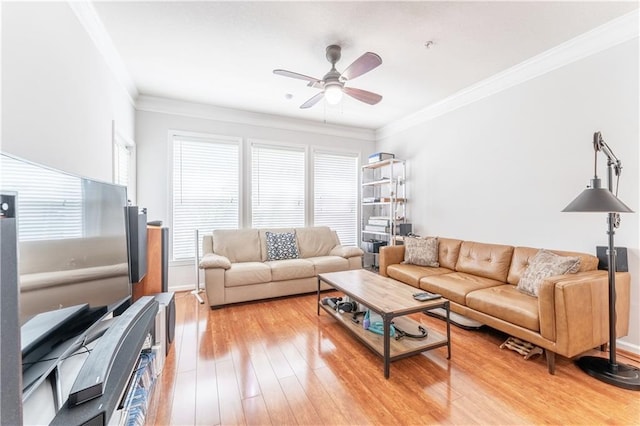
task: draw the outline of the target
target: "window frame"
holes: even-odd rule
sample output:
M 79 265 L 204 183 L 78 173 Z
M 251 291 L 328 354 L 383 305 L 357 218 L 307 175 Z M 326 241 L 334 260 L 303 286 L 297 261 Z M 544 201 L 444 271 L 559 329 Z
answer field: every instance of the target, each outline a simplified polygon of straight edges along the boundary
M 244 213 L 245 222 L 249 228 L 255 228 L 253 221 L 253 155 L 252 149 L 254 145 L 268 148 L 302 152 L 304 156 L 303 163 L 304 171 L 303 175 L 305 180 L 304 185 L 304 193 L 303 214 L 305 226 L 311 226 L 313 216 L 310 212 L 311 207 L 310 176 L 311 170 L 309 164 L 309 154 L 310 146 L 306 144 L 301 144 L 282 142 L 253 138 L 247 139 L 247 155 L 246 162 L 248 171 L 246 175 L 247 181 L 245 196 L 247 209 Z
M 362 156 L 359 151 L 349 150 L 342 150 L 334 148 L 330 148 L 319 146 L 313 146 L 311 149 L 311 155 L 309 159 L 310 165 L 309 169 L 310 177 L 310 199 L 309 216 L 310 214 L 309 226 L 320 226 L 315 223 L 315 158 L 317 153 L 349 157 L 353 157 L 356 161 L 355 180 L 356 195 L 355 193 L 355 212 L 356 216 L 355 231 L 355 245 L 358 246 L 361 239 L 361 232 L 359 224 L 361 212 L 361 201 L 360 197 Z M 341 244 L 345 242 L 341 241 Z
M 119 166 L 117 159 L 117 151 L 119 147 L 123 147 L 129 152 L 128 173 L 128 181 L 126 185 L 127 191 L 127 199 L 135 206 L 137 202 L 137 170 L 136 166 L 137 162 L 137 150 L 135 141 L 118 130 L 115 121 L 112 121 L 112 183 L 121 184 L 117 181 Z
M 218 142 L 236 144 L 238 148 L 238 216 L 237 218 L 240 230 L 244 227 L 243 216 L 243 212 L 245 208 L 245 204 L 243 192 L 244 188 L 244 149 L 243 138 L 239 137 L 209 133 L 177 130 L 169 130 L 168 135 L 167 171 L 169 169 L 167 190 L 168 194 L 167 199 L 167 209 L 170 226 L 173 228 L 175 222 L 173 205 L 174 195 L 173 191 L 174 177 L 173 163 L 174 159 L 174 144 L 176 138 L 183 138 L 214 142 Z M 169 266 L 182 266 L 194 264 L 195 258 L 174 260 L 174 251 L 173 240 L 169 245 Z M 211 230 L 199 230 L 205 232 L 211 232 Z

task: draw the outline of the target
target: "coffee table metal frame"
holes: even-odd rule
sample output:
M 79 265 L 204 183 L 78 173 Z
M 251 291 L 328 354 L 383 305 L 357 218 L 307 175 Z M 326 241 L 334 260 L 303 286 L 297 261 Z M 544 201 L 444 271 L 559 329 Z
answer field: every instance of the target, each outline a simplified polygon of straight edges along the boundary
M 346 327 L 361 341 L 374 352 L 383 357 L 385 378 L 389 378 L 391 362 L 429 350 L 446 346 L 448 351 L 447 359 L 451 359 L 450 326 L 450 301 L 444 298 L 424 302 L 420 302 L 413 299 L 412 294 L 419 290 L 389 278 L 380 276 L 374 273 L 362 269 L 356 270 L 318 274 L 317 301 L 317 314 L 320 315 L 320 307 Z M 348 313 L 342 314 L 333 310 L 330 306 L 322 305 L 320 297 L 322 281 L 331 286 L 380 315 L 383 320 L 383 335 L 381 336 L 363 329 L 362 324 L 356 324 L 351 321 L 352 314 Z M 428 331 L 428 337 L 421 339 L 404 338 L 400 340 L 391 339 L 390 330 L 392 321 L 404 330 L 414 329 L 421 324 L 405 316 L 410 314 L 428 311 L 442 307 L 446 312 L 446 337 L 433 330 Z M 379 347 L 382 342 L 382 351 Z

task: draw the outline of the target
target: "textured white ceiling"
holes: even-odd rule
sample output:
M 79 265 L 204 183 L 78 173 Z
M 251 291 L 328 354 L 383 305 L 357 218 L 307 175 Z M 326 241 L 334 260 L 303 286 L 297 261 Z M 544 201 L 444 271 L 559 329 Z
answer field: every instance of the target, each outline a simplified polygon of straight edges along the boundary
M 514 2 L 280 2 L 202 1 L 198 2 L 95 2 L 94 6 L 141 94 L 372 129 L 376 129 L 426 107 L 463 89 L 639 7 L 637 2 L 554 2 L 548 1 Z M 302 110 L 298 106 L 318 92 L 303 81 L 273 75 L 273 69 L 280 68 L 320 78 L 331 68 L 325 57 L 325 47 L 330 44 L 342 45 L 342 58 L 335 67 L 341 71 L 364 52 L 371 51 L 382 56 L 382 66 L 346 84 L 384 95 L 379 105 L 371 106 L 346 97 L 338 106 L 331 107 L 322 102 L 310 109 Z M 425 47 L 426 41 L 434 41 L 430 49 Z

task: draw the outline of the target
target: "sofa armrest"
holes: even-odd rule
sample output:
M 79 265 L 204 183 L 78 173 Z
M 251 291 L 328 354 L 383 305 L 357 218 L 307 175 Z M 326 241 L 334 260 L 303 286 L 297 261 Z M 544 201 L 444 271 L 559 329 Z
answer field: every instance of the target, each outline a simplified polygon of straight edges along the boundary
M 211 253 L 207 253 L 202 258 L 199 263 L 199 269 L 207 269 L 218 268 L 229 269 L 231 268 L 231 264 L 230 260 L 226 257 L 217 254 Z
M 363 250 L 358 247 L 352 246 L 346 246 L 338 245 L 331 250 L 330 255 L 335 256 L 339 256 L 344 258 L 359 257 L 363 256 L 364 253 Z
M 380 247 L 379 256 L 379 274 L 383 276 L 388 276 L 386 271 L 387 267 L 394 264 L 398 264 L 404 261 L 404 257 L 405 245 L 398 245 L 396 246 L 384 246 Z
M 608 275 L 607 271 L 588 271 L 582 273 L 550 277 L 543 281 L 539 293 L 540 330 L 542 337 L 556 342 L 556 352 L 567 357 L 572 357 L 609 341 L 609 316 Z M 626 272 L 618 272 L 616 276 L 616 329 L 617 337 L 625 336 L 628 332 L 629 324 L 630 290 L 630 275 Z

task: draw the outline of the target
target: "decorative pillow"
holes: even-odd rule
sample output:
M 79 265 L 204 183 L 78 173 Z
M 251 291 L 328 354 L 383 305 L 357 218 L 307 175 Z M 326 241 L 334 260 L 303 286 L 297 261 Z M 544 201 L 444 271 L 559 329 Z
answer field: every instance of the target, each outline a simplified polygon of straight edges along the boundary
M 518 290 L 527 294 L 537 297 L 539 289 L 544 279 L 552 276 L 561 275 L 569 273 L 576 273 L 580 267 L 580 258 L 571 256 L 561 256 L 544 249 L 540 249 L 532 259 L 523 273 L 517 286 Z
M 438 241 L 437 237 L 426 237 L 424 238 L 405 238 L 404 242 L 405 248 L 405 252 L 404 263 L 422 266 L 439 267 L 438 258 Z
M 299 253 L 296 241 L 295 233 L 274 233 L 266 231 L 267 262 L 268 261 L 299 258 Z

